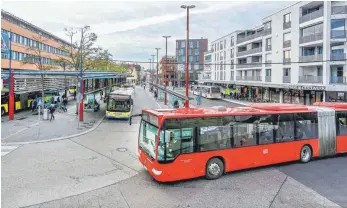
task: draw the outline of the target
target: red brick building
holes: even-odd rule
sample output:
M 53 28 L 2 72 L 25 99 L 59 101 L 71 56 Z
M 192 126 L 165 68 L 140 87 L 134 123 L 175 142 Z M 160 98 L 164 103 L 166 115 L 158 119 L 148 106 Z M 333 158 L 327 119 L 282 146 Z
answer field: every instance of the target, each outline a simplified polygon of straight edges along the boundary
M 159 65 L 159 70 L 161 75 L 161 83 L 165 85 L 166 81 L 169 87 L 170 83 L 173 85 L 177 85 L 177 77 L 178 79 L 177 72 L 177 61 L 175 56 L 168 56 L 167 58 L 167 62 L 166 64 L 166 60 L 165 56 L 161 58 Z

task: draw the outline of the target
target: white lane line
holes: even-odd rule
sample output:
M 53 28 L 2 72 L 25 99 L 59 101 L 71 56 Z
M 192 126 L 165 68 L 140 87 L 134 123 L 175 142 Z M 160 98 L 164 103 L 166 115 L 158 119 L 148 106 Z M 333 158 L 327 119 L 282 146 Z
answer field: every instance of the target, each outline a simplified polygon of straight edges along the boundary
M 1 146 L 1 157 L 2 157 L 8 154 L 17 148 L 21 146 Z

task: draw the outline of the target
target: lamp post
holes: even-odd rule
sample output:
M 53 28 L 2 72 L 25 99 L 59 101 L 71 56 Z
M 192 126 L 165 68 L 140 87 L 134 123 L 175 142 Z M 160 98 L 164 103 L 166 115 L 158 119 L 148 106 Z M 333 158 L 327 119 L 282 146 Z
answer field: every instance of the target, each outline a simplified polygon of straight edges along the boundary
M 166 48 L 165 57 L 165 71 L 166 73 L 164 74 L 167 74 L 168 67 L 167 66 L 168 61 L 167 58 L 167 39 L 171 37 L 172 36 L 163 36 L 163 39 L 164 37 L 166 41 L 165 50 Z M 167 94 L 166 90 L 165 91 L 165 97 L 164 104 L 167 105 Z M 168 79 L 166 79 L 165 85 L 165 90 L 167 88 L 168 84 Z
M 187 13 L 186 32 L 187 37 L 186 40 L 186 55 L 185 53 L 186 59 L 186 74 L 185 79 L 186 77 L 186 96 L 185 107 L 188 108 L 189 108 L 189 81 L 188 62 L 189 61 L 188 57 L 189 39 L 189 9 L 191 9 L 195 8 L 195 5 L 182 5 L 181 8 L 186 9 Z
M 156 55 L 152 54 L 151 57 L 152 55 L 152 66 L 151 70 L 152 78 L 152 85 L 154 82 L 154 70 L 153 72 L 154 68 L 154 56 Z
M 151 66 L 152 61 L 151 60 L 153 59 L 148 59 L 149 61 L 149 65 L 150 63 L 149 68 L 151 77 L 152 79 Z
M 158 61 L 158 53 L 161 48 L 155 48 L 157 52 L 157 59 L 156 74 L 156 85 L 160 84 L 158 82 L 158 68 L 159 70 Z M 156 93 L 157 91 L 157 96 L 159 96 L 158 92 L 158 88 L 157 86 Z

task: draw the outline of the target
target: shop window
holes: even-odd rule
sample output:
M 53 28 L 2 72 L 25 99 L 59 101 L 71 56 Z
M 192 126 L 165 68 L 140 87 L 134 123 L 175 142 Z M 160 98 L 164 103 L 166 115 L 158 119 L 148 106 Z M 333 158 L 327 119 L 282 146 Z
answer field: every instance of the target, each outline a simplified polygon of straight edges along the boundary
M 295 139 L 298 140 L 307 139 L 311 139 L 318 138 L 318 120 L 317 113 L 297 113 L 299 114 L 295 114 Z
M 257 120 L 257 116 L 236 116 L 235 119 L 236 123 L 233 126 L 233 134 L 234 142 L 233 140 L 234 147 L 236 147 L 253 146 L 257 144 L 256 139 L 256 125 L 255 121 Z
M 341 135 L 346 136 L 347 134 L 347 111 L 343 111 L 345 112 L 338 112 L 336 113 L 337 121 L 337 126 L 336 124 L 337 130 L 337 136 L 343 136 Z

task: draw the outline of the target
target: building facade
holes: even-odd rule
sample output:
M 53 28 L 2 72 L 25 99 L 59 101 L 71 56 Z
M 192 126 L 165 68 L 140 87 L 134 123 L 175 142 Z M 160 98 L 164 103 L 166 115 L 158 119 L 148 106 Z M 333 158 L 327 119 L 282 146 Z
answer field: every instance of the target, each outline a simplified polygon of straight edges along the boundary
M 63 56 L 68 56 L 68 52 L 61 50 L 62 46 L 69 46 L 69 43 L 42 29 L 8 12 L 1 10 L 1 31 L 6 33 L 13 38 L 11 40 L 12 52 L 12 69 L 33 70 L 37 70 L 37 66 L 34 64 L 23 64 L 23 60 L 30 54 L 34 54 L 32 50 L 29 50 L 30 47 L 36 47 L 40 49 L 42 59 L 42 63 L 48 68 L 58 70 L 69 67 L 65 66 L 61 66 L 56 60 Z M 1 69 L 9 69 L 9 54 L 5 54 L 1 53 Z
M 212 42 L 211 47 L 212 58 L 211 67 L 211 80 L 206 82 L 217 84 L 230 85 L 240 89 L 240 93 L 245 93 L 251 96 L 283 103 L 299 103 L 309 105 L 315 102 L 324 101 L 347 101 L 347 71 L 346 58 L 347 44 L 346 40 L 347 6 L 346 2 L 315 1 L 317 2 L 299 2 L 276 13 L 264 18 L 260 26 L 247 30 L 234 32 Z
M 208 47 L 208 39 L 200 38 L 202 39 L 190 39 L 189 41 L 188 58 L 189 65 L 188 66 L 189 74 L 189 78 L 190 82 L 192 82 L 198 79 L 198 74 L 203 70 L 204 62 L 204 53 L 207 51 Z M 179 68 L 185 68 L 186 56 L 186 40 L 176 40 L 176 56 L 177 62 L 180 66 L 177 67 Z M 185 80 L 185 76 L 183 72 L 181 75 L 183 81 Z
M 178 80 L 177 71 L 177 60 L 175 56 L 168 56 L 166 60 L 165 56 L 161 58 L 159 66 L 159 72 L 162 76 L 161 77 L 161 84 L 163 84 L 167 83 L 168 86 L 173 85 L 177 86 L 177 78 Z

